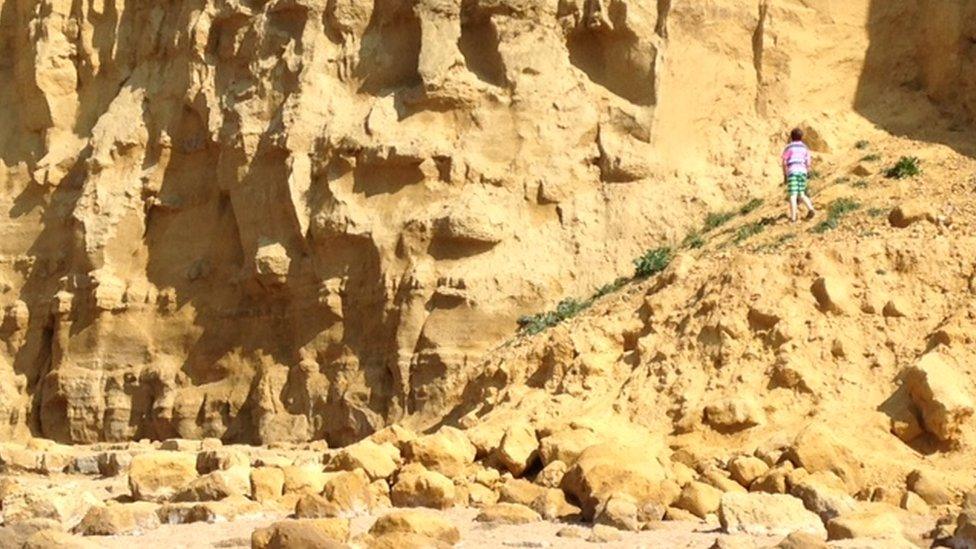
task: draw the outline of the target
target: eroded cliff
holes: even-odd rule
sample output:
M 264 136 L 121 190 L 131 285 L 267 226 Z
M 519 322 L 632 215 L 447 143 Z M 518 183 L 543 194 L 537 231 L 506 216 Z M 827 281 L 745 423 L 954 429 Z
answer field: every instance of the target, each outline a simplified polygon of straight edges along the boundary
M 630 270 L 630 259 L 649 246 L 680 240 L 706 211 L 777 191 L 776 151 L 784 129 L 805 120 L 815 149 L 827 155 L 872 125 L 929 141 L 927 119 L 949 113 L 965 126 L 976 109 L 972 6 L 964 2 L 798 1 L 635 2 L 502 0 L 169 2 L 0 0 L 0 305 L 4 306 L 0 360 L 2 437 L 32 434 L 66 442 L 208 436 L 246 442 L 326 440 L 346 444 L 413 411 L 433 415 L 451 407 L 484 353 L 512 337 L 518 316 L 547 307 L 565 295 L 582 295 Z

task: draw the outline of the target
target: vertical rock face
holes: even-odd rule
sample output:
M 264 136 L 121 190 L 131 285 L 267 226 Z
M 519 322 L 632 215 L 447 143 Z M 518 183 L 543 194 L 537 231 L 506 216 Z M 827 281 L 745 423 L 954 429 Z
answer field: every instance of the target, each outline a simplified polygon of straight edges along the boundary
M 854 102 L 867 103 L 890 76 L 919 82 L 937 102 L 973 111 L 972 57 L 964 7 L 861 1 L 812 7 L 734 0 L 697 4 L 593 0 L 180 1 L 142 4 L 109 0 L 0 0 L 0 309 L 0 439 L 32 433 L 63 441 L 86 442 L 144 437 L 216 437 L 247 442 L 300 441 L 323 437 L 334 443 L 348 443 L 407 413 L 437 409 L 462 386 L 467 366 L 512 333 L 515 318 L 567 295 L 581 295 L 624 272 L 637 251 L 686 229 L 707 209 L 741 199 L 776 168 L 765 161 L 781 130 L 808 111 L 847 113 Z M 905 35 L 914 56 L 888 56 L 879 41 L 916 9 L 927 23 Z M 874 68 L 896 66 L 869 82 L 836 55 L 863 51 Z M 816 59 L 824 84 L 811 84 L 807 68 Z

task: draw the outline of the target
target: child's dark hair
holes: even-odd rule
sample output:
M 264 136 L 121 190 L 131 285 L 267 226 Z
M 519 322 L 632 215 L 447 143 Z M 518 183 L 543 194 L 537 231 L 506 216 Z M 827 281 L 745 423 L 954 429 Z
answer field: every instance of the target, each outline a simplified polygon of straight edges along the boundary
M 802 141 L 804 136 L 803 130 L 799 128 L 795 128 L 790 132 L 790 137 L 792 141 Z

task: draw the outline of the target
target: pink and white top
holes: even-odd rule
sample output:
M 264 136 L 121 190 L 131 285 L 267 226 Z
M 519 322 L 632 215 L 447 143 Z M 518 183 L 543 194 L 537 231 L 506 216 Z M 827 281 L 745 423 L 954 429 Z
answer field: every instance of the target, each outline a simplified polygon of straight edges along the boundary
M 786 175 L 802 174 L 806 175 L 809 170 L 811 162 L 811 154 L 807 146 L 801 141 L 792 141 L 784 150 L 782 154 L 782 163 L 786 170 Z

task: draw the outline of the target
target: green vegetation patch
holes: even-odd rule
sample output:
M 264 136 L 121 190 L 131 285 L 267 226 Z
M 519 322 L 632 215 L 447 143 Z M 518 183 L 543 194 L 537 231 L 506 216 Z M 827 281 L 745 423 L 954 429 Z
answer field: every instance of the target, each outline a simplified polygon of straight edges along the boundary
M 687 248 L 696 249 L 702 248 L 705 244 L 705 240 L 699 231 L 693 231 L 686 236 L 682 243 L 682 246 Z
M 839 198 L 830 203 L 827 210 L 827 219 L 814 226 L 810 231 L 820 234 L 836 229 L 839 225 L 842 218 L 848 214 L 859 209 L 862 206 L 856 201 L 849 198 Z
M 870 142 L 866 140 L 860 140 L 855 143 L 855 148 L 862 150 L 866 149 L 870 146 Z
M 756 222 L 757 223 L 752 223 L 741 226 L 736 233 L 733 239 L 733 244 L 739 244 L 751 237 L 761 233 L 765 228 L 763 224 Z
M 896 164 L 888 169 L 885 173 L 886 177 L 893 179 L 902 179 L 914 177 L 921 173 L 920 160 L 916 157 L 908 157 L 902 156 Z
M 872 153 L 861 158 L 860 160 L 863 162 L 875 162 L 881 160 L 881 156 L 877 154 Z
M 555 310 L 521 317 L 518 321 L 520 331 L 527 334 L 532 335 L 538 334 L 550 327 L 554 326 L 567 319 L 571 318 L 589 307 L 592 303 L 590 300 L 582 301 L 572 298 L 567 298 L 558 303 Z
M 711 212 L 706 217 L 704 224 L 704 231 L 707 232 L 723 225 L 736 216 L 733 212 Z
M 764 204 L 764 200 L 759 198 L 754 198 L 749 201 L 740 208 L 739 213 L 743 215 L 749 214 L 754 211 L 760 207 Z
M 661 247 L 655 249 L 649 250 L 642 256 L 634 261 L 635 267 L 635 278 L 647 278 L 664 270 L 670 263 L 673 257 L 672 251 L 670 247 Z
M 621 277 L 610 283 L 604 285 L 597 289 L 594 295 L 591 299 L 591 301 L 617 291 L 625 285 L 629 280 L 625 277 Z

